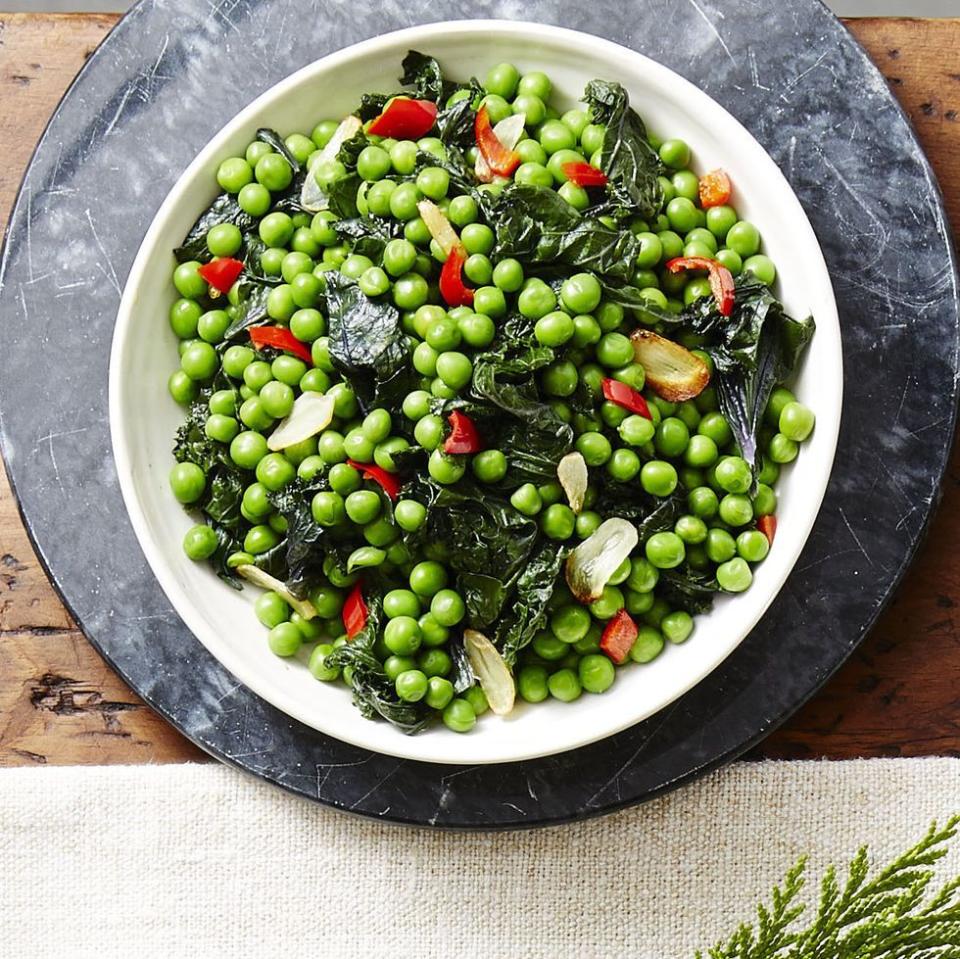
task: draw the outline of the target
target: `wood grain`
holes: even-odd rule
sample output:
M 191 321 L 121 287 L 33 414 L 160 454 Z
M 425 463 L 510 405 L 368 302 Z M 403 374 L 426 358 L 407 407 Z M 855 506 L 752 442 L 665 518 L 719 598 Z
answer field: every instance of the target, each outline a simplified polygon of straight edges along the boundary
M 960 562 L 953 549 L 960 538 L 960 455 L 955 454 L 945 484 L 943 504 L 927 542 L 891 607 L 854 657 L 807 707 L 753 752 L 752 756 L 785 758 L 960 754 L 960 689 L 953 679 L 960 669 Z M 203 755 L 144 705 L 104 663 L 72 623 L 34 556 L 5 478 L 0 478 L 0 729 L 0 765 L 194 761 Z M 110 16 L 0 15 L 0 137 L 6 161 L 0 168 L 0 223 L 4 223 L 24 168 L 45 123 L 71 79 L 116 20 Z M 960 219 L 960 20 L 867 19 L 847 22 L 886 77 L 911 118 L 941 182 L 953 224 Z

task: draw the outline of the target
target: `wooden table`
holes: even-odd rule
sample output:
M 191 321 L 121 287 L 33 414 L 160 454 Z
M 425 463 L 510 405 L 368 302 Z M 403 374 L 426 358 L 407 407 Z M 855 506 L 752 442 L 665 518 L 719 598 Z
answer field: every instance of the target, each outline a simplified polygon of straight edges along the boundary
M 960 672 L 960 633 L 957 606 L 960 601 L 960 558 L 954 548 L 960 537 L 960 458 L 955 452 L 945 480 L 942 506 L 919 558 L 877 627 L 849 662 L 818 696 L 756 750 L 755 757 L 783 758 L 960 755 L 960 695 L 955 678 Z M 205 759 L 204 755 L 144 705 L 99 657 L 70 618 L 36 560 L 5 478 L 0 479 L 0 765 L 173 762 Z M 0 138 L 5 156 L 0 168 L 0 224 L 4 224 L 26 164 L 45 123 L 69 82 L 117 19 L 106 15 L 0 15 Z M 862 19 L 846 23 L 881 69 L 912 120 L 940 180 L 953 224 L 960 220 L 960 20 Z

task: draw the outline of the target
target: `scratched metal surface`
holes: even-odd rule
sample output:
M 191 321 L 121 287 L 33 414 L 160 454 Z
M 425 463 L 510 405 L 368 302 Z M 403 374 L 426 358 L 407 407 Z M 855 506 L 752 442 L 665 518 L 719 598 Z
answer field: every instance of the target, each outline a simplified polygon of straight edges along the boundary
M 461 828 L 531 826 L 593 815 L 653 796 L 734 757 L 770 730 L 820 686 L 862 638 L 908 563 L 936 500 L 956 413 L 958 330 L 957 280 L 940 198 L 922 152 L 880 75 L 842 26 L 815 0 L 783 5 L 773 0 L 645 0 L 627 7 L 613 0 L 578 6 L 557 0 L 453 0 L 388 3 L 344 21 L 336 0 L 143 0 L 97 52 L 57 112 L 32 163 L 12 219 L 0 275 L 0 314 L 5 348 L 0 358 L 0 434 L 7 465 L 40 556 L 84 632 L 142 697 L 210 753 L 300 795 L 372 817 Z M 286 74 L 329 51 L 380 32 L 431 20 L 479 16 L 533 18 L 600 34 L 634 47 L 692 79 L 737 115 L 777 160 L 804 203 L 830 264 L 844 332 L 847 397 L 836 465 L 821 517 L 789 583 L 759 627 L 714 674 L 664 712 L 609 740 L 563 756 L 496 768 L 432 766 L 371 754 L 301 727 L 239 686 L 184 629 L 146 567 L 124 512 L 109 447 L 106 406 L 108 350 L 120 291 L 141 237 L 170 185 L 222 121 Z

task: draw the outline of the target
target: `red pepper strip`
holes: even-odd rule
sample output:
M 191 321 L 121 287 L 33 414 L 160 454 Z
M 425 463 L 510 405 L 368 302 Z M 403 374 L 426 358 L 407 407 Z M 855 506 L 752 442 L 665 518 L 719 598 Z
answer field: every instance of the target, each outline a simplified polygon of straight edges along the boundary
M 348 464 L 355 469 L 363 474 L 364 478 L 372 480 L 377 483 L 392 500 L 397 500 L 401 485 L 399 478 L 395 475 L 375 465 L 361 463 L 348 459 Z
M 505 177 L 509 176 L 520 165 L 521 157 L 515 150 L 508 149 L 497 136 L 493 129 L 485 104 L 477 111 L 474 127 L 477 146 L 484 160 L 494 174 Z
M 423 137 L 433 128 L 437 114 L 437 105 L 430 101 L 399 97 L 393 99 L 382 113 L 372 121 L 367 129 L 368 133 L 379 136 L 414 140 Z
M 652 418 L 648 405 L 645 399 L 638 391 L 626 384 L 610 378 L 603 378 L 602 383 L 602 389 L 605 399 L 630 411 L 651 420 Z
M 621 608 L 608 622 L 604 629 L 600 640 L 599 647 L 615 664 L 620 665 L 626 662 L 632 647 L 638 635 L 638 629 L 635 623 L 625 609 Z
M 444 444 L 444 451 L 453 454 L 469 454 L 476 453 L 482 450 L 483 446 L 479 433 L 473 421 L 465 414 L 459 411 L 453 411 L 447 419 L 451 427 L 451 431 Z
M 472 304 L 474 299 L 474 291 L 465 284 L 463 280 L 462 272 L 467 256 L 465 248 L 459 244 L 450 251 L 442 267 L 439 283 L 440 292 L 447 304 L 452 307 L 468 306 Z
M 730 316 L 733 309 L 735 297 L 735 286 L 733 277 L 730 271 L 714 260 L 704 257 L 679 257 L 667 261 L 666 267 L 672 274 L 685 270 L 708 270 L 710 286 L 717 303 L 718 309 L 722 316 Z
M 199 268 L 198 273 L 208 284 L 221 293 L 225 294 L 229 292 L 244 268 L 244 264 L 236 259 L 224 257 L 215 259 Z
M 362 593 L 362 582 L 358 581 L 353 587 L 345 600 L 342 611 L 342 617 L 348 638 L 352 639 L 363 629 L 367 622 L 368 612 Z
M 776 533 L 777 525 L 777 519 L 773 514 L 760 517 L 757 522 L 757 529 L 764 534 L 770 544 L 772 545 Z
M 568 181 L 579 187 L 598 187 L 606 185 L 608 181 L 607 176 L 600 170 L 587 163 L 574 161 L 561 164 L 561 168 Z
M 299 340 L 286 328 L 277 326 L 262 326 L 249 328 L 250 340 L 256 348 L 271 347 L 296 355 L 309 365 L 313 366 L 311 351 L 304 343 Z

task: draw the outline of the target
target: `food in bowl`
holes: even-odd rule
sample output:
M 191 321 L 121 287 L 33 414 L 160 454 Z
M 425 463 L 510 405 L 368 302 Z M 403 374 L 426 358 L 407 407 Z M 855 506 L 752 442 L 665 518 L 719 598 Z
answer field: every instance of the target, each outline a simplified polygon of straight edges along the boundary
M 225 581 L 262 587 L 254 607 L 274 654 L 301 658 L 317 680 L 347 683 L 361 712 L 412 733 L 439 719 L 452 731 L 468 732 L 486 709 L 506 715 L 517 701 L 573 700 L 610 689 L 622 666 L 647 663 L 692 635 L 695 615 L 709 608 L 717 594 L 744 592 L 775 539 L 776 478 L 814 428 L 814 415 L 785 388 L 815 325 L 789 317 L 771 290 L 777 275 L 755 227 L 737 217 L 725 172 L 693 173 L 687 143 L 650 137 L 620 84 L 596 79 L 586 86 L 583 108 L 556 115 L 548 76 L 499 63 L 483 82 L 452 83 L 432 57 L 412 51 L 403 62 L 403 93 L 364 95 L 354 115 L 317 123 L 310 135 L 260 130 L 244 155 L 225 159 L 215 174 L 222 192 L 178 248 L 170 323 L 181 341 L 179 368 L 169 377 L 170 394 L 188 410 L 175 442 L 171 486 L 175 497 L 202 520 L 183 539 L 188 557 L 211 563 Z

